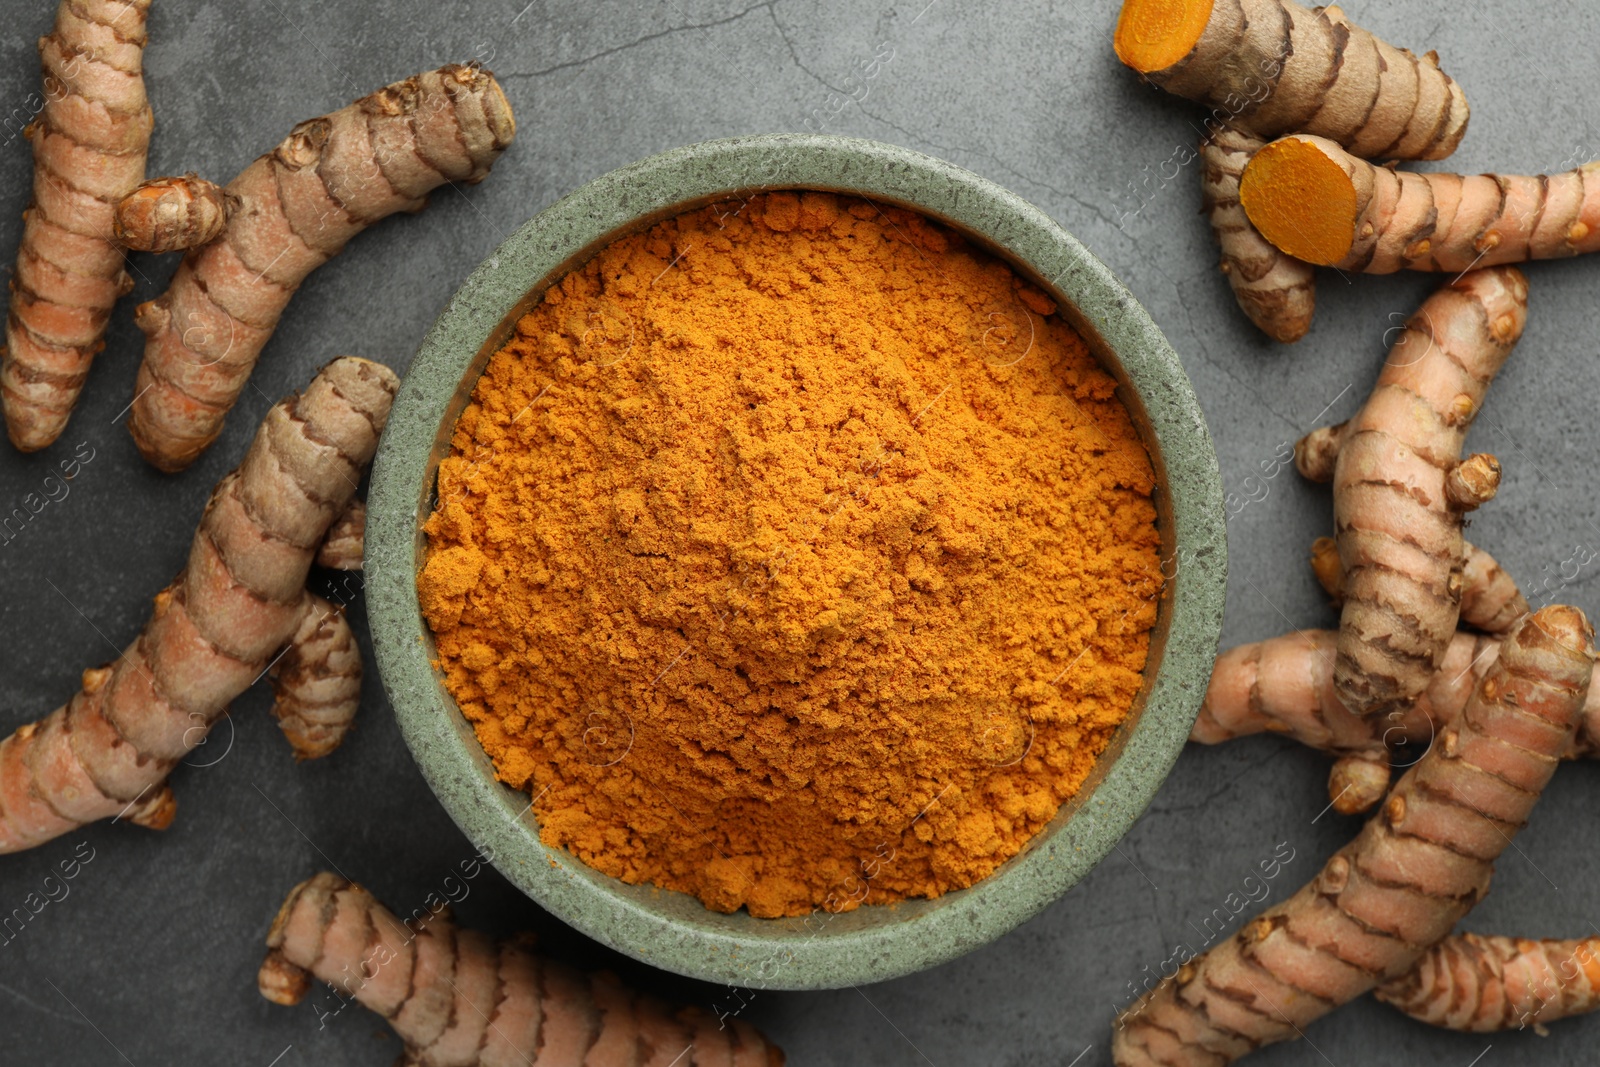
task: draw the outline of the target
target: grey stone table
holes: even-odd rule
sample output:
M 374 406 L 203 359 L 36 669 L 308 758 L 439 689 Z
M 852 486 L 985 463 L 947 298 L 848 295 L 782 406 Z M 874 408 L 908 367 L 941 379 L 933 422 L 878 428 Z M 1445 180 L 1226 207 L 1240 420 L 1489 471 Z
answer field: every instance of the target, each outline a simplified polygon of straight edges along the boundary
M 440 192 L 424 215 L 385 222 L 314 276 L 292 305 L 220 442 L 185 476 L 162 477 L 137 458 L 123 424 L 140 350 L 131 308 L 162 290 L 175 261 L 139 257 L 135 299 L 122 302 L 81 407 L 61 443 L 32 458 L 0 448 L 0 512 L 9 512 L 77 448 L 93 456 L 62 497 L 0 544 L 0 730 L 47 713 L 138 630 L 153 594 L 177 571 L 210 485 L 235 463 L 266 408 L 336 353 L 367 354 L 403 370 L 426 327 L 467 271 L 524 218 L 599 173 L 676 144 L 740 133 L 817 129 L 891 141 L 944 157 L 1012 188 L 1056 217 L 1115 269 L 1168 333 L 1189 371 L 1216 436 L 1228 490 L 1247 500 L 1243 479 L 1316 422 L 1351 415 L 1374 380 L 1389 331 L 1435 282 L 1425 277 L 1323 279 L 1315 331 L 1292 349 L 1263 342 L 1232 307 L 1199 206 L 1193 108 L 1141 86 L 1111 55 L 1115 0 L 846 2 L 705 0 L 588 4 L 519 0 L 342 3 L 155 0 L 147 65 L 157 123 L 151 173 L 193 170 L 225 180 L 301 121 L 427 66 L 479 57 L 501 77 L 519 115 L 519 139 L 484 185 Z M 380 1019 L 357 1008 L 319 1019 L 318 1006 L 272 1007 L 254 991 L 264 929 L 288 886 L 317 868 L 338 868 L 409 911 L 471 852 L 414 770 L 374 678 L 355 733 L 333 758 L 296 767 L 254 690 L 175 777 L 180 815 L 165 834 L 103 824 L 0 862 L 0 913 L 21 905 L 60 860 L 93 853 L 69 887 L 0 946 L 0 1062 L 39 1064 L 389 1065 L 399 1046 Z M 1199 948 L 1261 859 L 1293 854 L 1268 892 L 1287 894 L 1356 829 L 1356 821 L 1325 813 L 1323 758 L 1261 737 L 1214 749 L 1190 749 L 1136 830 L 1083 885 L 1010 937 L 945 967 L 880 986 L 823 993 L 758 995 L 746 1011 L 802 1064 L 1108 1064 L 1112 1011 L 1181 944 Z M 1562 564 L 1600 549 L 1600 511 L 1592 486 L 1600 373 L 1593 318 L 1600 260 L 1534 266 L 1528 333 L 1495 387 L 1468 444 L 1504 459 L 1506 484 L 1470 530 L 1527 586 L 1600 612 L 1596 568 Z M 1568 0 L 1516 10 L 1394 0 L 1351 13 L 1394 43 L 1439 50 L 1474 102 L 1472 129 L 1451 167 L 1540 171 L 1600 155 L 1600 121 L 1582 99 L 1591 89 L 1600 7 Z M 1600 767 L 1565 766 L 1468 927 L 1530 935 L 1576 936 L 1600 931 L 1600 855 L 1594 848 Z M 1306 546 L 1331 523 L 1328 495 L 1285 472 L 1232 517 L 1227 645 L 1334 620 L 1305 565 Z M 1364 1001 L 1253 1061 L 1265 1065 L 1592 1063 L 1600 1018 L 1492 1038 L 1434 1033 Z M 0 258 L 9 269 L 28 193 L 29 154 L 18 132 L 38 84 L 32 40 L 48 27 L 54 0 L 5 0 L 0 57 Z M 537 928 L 548 953 L 586 968 L 608 967 L 665 996 L 710 1005 L 720 990 L 644 969 L 563 928 L 489 872 L 471 881 L 459 917 L 495 931 Z M 891 48 L 893 57 L 852 101 L 852 71 Z

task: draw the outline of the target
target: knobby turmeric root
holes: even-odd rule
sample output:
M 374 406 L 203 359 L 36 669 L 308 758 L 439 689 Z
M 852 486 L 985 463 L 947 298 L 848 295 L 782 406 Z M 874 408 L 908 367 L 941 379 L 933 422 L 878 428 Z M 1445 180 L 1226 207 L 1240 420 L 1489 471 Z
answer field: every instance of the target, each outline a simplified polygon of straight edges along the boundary
M 1464 135 L 1470 112 L 1460 87 L 1439 69 L 1435 53 L 1421 57 L 1389 45 L 1349 21 L 1338 7 L 1308 9 L 1288 0 L 1124 0 L 1115 36 L 1115 50 L 1121 61 L 1164 90 L 1215 108 L 1228 120 L 1266 139 L 1298 130 L 1330 138 L 1362 157 L 1437 159 L 1450 155 Z
M 1422 695 L 1408 709 L 1377 717 L 1357 716 L 1341 704 L 1332 684 L 1337 632 L 1306 629 L 1231 649 L 1219 656 L 1189 740 L 1208 745 L 1262 732 L 1277 734 L 1337 757 L 1329 776 L 1328 796 L 1335 809 L 1346 815 L 1368 810 L 1388 791 L 1390 753 L 1401 745 L 1431 745 L 1441 730 L 1457 719 L 1472 689 L 1498 658 L 1501 643 L 1491 637 L 1458 633 L 1450 645 L 1442 665 Z M 1600 685 L 1591 685 L 1582 721 L 1567 759 L 1600 757 Z
M 1327 139 L 1299 134 L 1278 139 L 1252 155 L 1240 181 L 1240 200 L 1250 221 L 1277 249 L 1311 263 L 1351 271 L 1386 274 L 1400 269 L 1456 272 L 1493 265 L 1569 256 L 1600 250 L 1600 161 L 1550 176 L 1460 175 L 1401 171 L 1367 162 Z
M 115 816 L 159 828 L 170 821 L 174 803 L 165 779 L 182 757 L 200 743 L 231 701 L 272 665 L 279 695 L 274 711 L 299 757 L 320 757 L 339 743 L 355 709 L 359 685 L 360 655 L 339 610 L 304 589 L 308 569 L 328 527 L 342 512 L 375 448 L 398 384 L 395 375 L 380 364 L 344 357 L 326 366 L 301 395 L 284 400 L 270 411 L 240 466 L 217 485 L 201 519 L 184 572 L 156 597 L 152 618 L 114 664 L 85 671 L 81 690 L 66 705 L 0 742 L 0 853 L 27 849 L 94 820 Z
M 445 914 L 435 913 L 405 924 L 361 887 L 325 871 L 294 887 L 274 920 L 266 941 L 269 951 L 258 975 L 258 987 L 266 999 L 285 1006 L 300 1003 L 316 978 L 386 1018 L 407 1047 L 400 1063 L 417 1067 L 510 1067 L 514 1065 L 682 1067 L 707 1063 L 732 1067 L 783 1067 L 784 1054 L 744 1021 L 730 1018 L 726 1027 L 710 1012 L 673 1011 L 650 997 L 637 996 L 609 974 L 585 975 L 533 954 L 525 938 L 495 945 L 485 934 L 456 928 Z
M 160 253 L 198 247 L 210 242 L 221 234 L 238 202 L 221 187 L 192 173 L 179 177 L 159 178 L 144 182 L 115 206 L 114 231 L 119 242 L 131 249 Z
M 363 569 L 364 545 L 364 529 L 366 517 L 366 508 L 363 499 L 355 498 L 329 529 L 315 559 L 318 566 L 345 571 L 358 571 Z
M 1543 1034 L 1545 1023 L 1600 1009 L 1600 937 L 1565 940 L 1536 940 L 1466 933 L 1446 938 L 1431 948 L 1410 972 L 1379 987 L 1374 996 L 1420 1021 L 1452 1030 L 1482 1032 L 1532 1027 Z
M 1177 975 L 1142 998 L 1120 1016 L 1113 1044 L 1114 1061 L 1122 1067 L 1151 1064 L 1173 1067 L 1226 1064 L 1259 1047 L 1298 1036 L 1310 1023 L 1359 995 L 1410 970 L 1430 946 L 1442 939 L 1486 892 L 1494 861 L 1524 823 L 1572 738 L 1586 697 L 1594 661 L 1593 632 L 1580 610 L 1553 605 L 1527 617 L 1507 638 L 1497 662 L 1471 696 L 1462 714 L 1399 783 L 1354 841 L 1332 857 L 1313 881 L 1210 951 L 1183 964 Z
M 1464 542 L 1459 622 L 1465 626 L 1490 634 L 1504 634 L 1522 616 L 1532 609 L 1515 582 L 1490 554 L 1469 542 Z M 1343 572 L 1336 541 L 1323 536 L 1312 543 L 1311 566 L 1319 581 L 1336 606 L 1343 603 Z
M 1315 306 L 1314 267 L 1279 251 L 1256 231 L 1242 210 L 1238 197 L 1238 180 L 1250 155 L 1263 144 L 1259 139 L 1236 127 L 1225 125 L 1201 142 L 1200 153 L 1204 210 L 1208 216 L 1221 252 L 1221 267 L 1239 305 L 1256 326 L 1279 342 L 1290 343 L 1300 339 L 1309 329 Z
M 1491 498 L 1499 482 L 1499 464 L 1484 454 L 1460 459 L 1461 446 L 1490 382 L 1520 337 L 1526 318 L 1527 280 L 1514 268 L 1501 267 L 1467 273 L 1431 295 L 1401 330 L 1364 409 L 1337 434 L 1318 438 L 1338 444 L 1333 477 L 1336 534 L 1345 592 L 1334 681 L 1343 704 L 1359 714 L 1374 714 L 1407 705 L 1428 686 L 1458 625 L 1463 579 L 1462 515 Z M 1324 451 L 1309 437 L 1296 452 L 1315 460 Z
M 113 209 L 119 199 L 143 180 L 153 119 L 143 86 L 142 63 L 149 0 L 62 0 L 52 32 L 38 42 L 44 76 L 42 111 L 25 130 L 34 150 L 34 185 L 11 287 L 5 349 L 0 364 L 0 398 L 11 443 L 25 452 L 45 448 L 60 435 L 80 394 L 116 301 L 133 287 L 113 231 Z
M 1377 754 L 1392 746 L 1430 743 L 1460 715 L 1473 688 L 1499 658 L 1501 642 L 1492 636 L 1457 633 L 1440 668 L 1412 706 L 1388 716 L 1362 718 L 1341 704 L 1332 683 L 1337 631 L 1303 630 L 1231 648 L 1218 657 L 1190 741 L 1209 745 L 1260 733 L 1272 733 L 1331 754 Z M 1600 756 L 1600 686 L 1592 686 L 1569 758 Z
M 293 293 L 312 270 L 338 253 L 351 238 L 373 223 L 398 211 L 420 211 L 429 192 L 448 182 L 479 182 L 515 135 L 511 106 L 491 74 L 475 67 L 451 65 L 390 85 L 330 115 L 301 123 L 281 144 L 246 168 L 224 191 L 234 202 L 220 236 L 186 255 L 165 295 L 139 307 L 136 320 L 148 338 L 128 426 L 143 456 L 163 471 L 183 470 L 215 439 Z M 134 206 L 124 206 L 125 226 L 132 224 Z

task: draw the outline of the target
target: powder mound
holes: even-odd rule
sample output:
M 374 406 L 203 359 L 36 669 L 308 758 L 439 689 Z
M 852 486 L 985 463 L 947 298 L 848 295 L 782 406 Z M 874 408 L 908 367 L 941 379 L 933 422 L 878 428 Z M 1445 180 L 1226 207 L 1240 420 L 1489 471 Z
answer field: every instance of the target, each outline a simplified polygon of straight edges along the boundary
M 915 213 L 808 191 L 714 204 L 615 243 L 550 289 L 488 365 L 441 464 L 419 593 L 447 685 L 507 784 L 531 791 L 544 840 L 621 879 L 690 892 L 718 911 L 780 916 L 936 895 L 973 884 L 1020 850 L 1079 788 L 1139 691 L 1162 578 L 1150 462 L 1114 385 L 1047 298 L 998 261 Z

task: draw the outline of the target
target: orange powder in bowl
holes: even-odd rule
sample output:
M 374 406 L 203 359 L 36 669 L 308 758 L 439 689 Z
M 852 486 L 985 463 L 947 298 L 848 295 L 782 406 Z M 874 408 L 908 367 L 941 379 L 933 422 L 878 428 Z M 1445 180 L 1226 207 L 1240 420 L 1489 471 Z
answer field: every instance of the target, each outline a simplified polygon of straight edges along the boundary
M 609 875 L 694 894 L 712 909 L 776 917 L 936 895 L 973 884 L 1018 852 L 1080 787 L 1139 692 L 1162 579 L 1150 460 L 1110 378 L 1046 297 L 1000 261 L 913 212 L 817 193 L 774 193 L 693 211 L 616 242 L 551 288 L 487 365 L 441 465 L 419 592 L 446 684 L 506 783 L 532 793 L 542 837 Z

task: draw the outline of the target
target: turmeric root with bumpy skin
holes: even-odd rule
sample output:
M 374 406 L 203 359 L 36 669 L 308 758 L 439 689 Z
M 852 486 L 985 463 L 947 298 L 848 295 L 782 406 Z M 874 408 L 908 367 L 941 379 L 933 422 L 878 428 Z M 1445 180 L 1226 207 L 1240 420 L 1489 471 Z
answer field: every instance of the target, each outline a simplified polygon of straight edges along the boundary
M 609 974 L 586 975 L 533 954 L 527 938 L 496 944 L 477 931 L 457 929 L 445 914 L 434 912 L 405 924 L 361 887 L 325 871 L 294 887 L 274 920 L 266 941 L 269 951 L 257 978 L 261 994 L 274 1003 L 293 1006 L 305 997 L 314 978 L 385 1017 L 406 1046 L 401 1063 L 418 1067 L 509 1067 L 536 1063 L 553 1067 L 665 1067 L 714 1064 L 730 1067 L 783 1067 L 784 1053 L 748 1024 L 734 1017 L 725 1024 L 704 1011 L 673 1011 L 653 998 L 636 995 Z
M 1462 515 L 1488 498 L 1498 481 L 1498 465 L 1489 457 L 1459 458 L 1463 439 L 1483 401 L 1485 391 L 1522 333 L 1526 315 L 1527 280 L 1513 267 L 1466 273 L 1429 297 L 1402 330 L 1361 413 L 1341 430 L 1333 480 L 1335 530 L 1345 587 L 1335 679 L 1343 704 L 1359 714 L 1373 714 L 1406 705 L 1428 685 L 1456 629 L 1460 608 L 1463 560 Z
M 315 558 L 316 565 L 331 569 L 346 571 L 358 571 L 363 569 L 364 545 L 364 529 L 366 517 L 366 509 L 363 499 L 357 498 L 352 500 L 344 512 L 329 529 Z
M 1391 780 L 1391 767 L 1388 757 L 1386 753 L 1380 755 L 1359 754 L 1338 757 L 1330 771 L 1328 781 L 1328 792 L 1331 807 L 1342 814 L 1355 815 L 1369 810 L 1386 796 Z
M 1328 797 L 1335 810 L 1348 815 L 1368 810 L 1382 798 L 1389 785 L 1391 754 L 1404 744 L 1428 745 L 1458 717 L 1472 689 L 1498 658 L 1500 644 L 1495 639 L 1458 632 L 1426 691 L 1406 710 L 1379 717 L 1358 717 L 1341 704 L 1332 685 L 1337 633 L 1310 629 L 1231 649 L 1219 656 L 1189 740 L 1208 745 L 1262 732 L 1277 734 L 1336 757 L 1328 777 Z M 1592 686 L 1585 706 L 1584 719 L 1567 758 L 1600 756 L 1600 686 Z
M 1532 609 L 1515 582 L 1490 554 L 1464 540 L 1459 623 L 1488 634 L 1504 634 L 1522 616 Z M 1312 543 L 1311 566 L 1320 583 L 1336 606 L 1343 603 L 1343 572 L 1336 541 L 1323 536 Z
M 179 177 L 160 178 L 144 182 L 116 205 L 114 231 L 119 242 L 131 249 L 161 253 L 198 247 L 210 242 L 222 233 L 232 209 L 238 205 L 222 188 L 192 173 Z
M 1486 893 L 1494 862 L 1526 820 L 1572 738 L 1588 688 L 1594 657 L 1592 630 L 1580 610 L 1552 605 L 1529 617 L 1507 638 L 1498 661 L 1471 696 L 1461 716 L 1403 777 L 1354 841 L 1335 854 L 1312 881 L 1287 900 L 1268 909 L 1226 941 L 1191 961 L 1120 1016 L 1112 1046 L 1119 1067 L 1223 1065 L 1263 1045 L 1294 1038 L 1320 1016 L 1412 968 Z
M 300 756 L 320 756 L 337 744 L 354 706 L 348 687 L 359 676 L 354 643 L 336 610 L 304 589 L 310 563 L 325 531 L 344 508 L 374 450 L 398 384 L 393 371 L 365 360 L 344 357 L 326 366 L 301 395 L 282 401 L 269 412 L 240 466 L 219 483 L 204 511 L 183 573 L 156 597 L 152 618 L 114 664 L 84 672 L 82 689 L 68 704 L 0 742 L 0 853 L 29 848 L 97 819 L 120 816 L 158 826 L 171 819 L 171 794 L 164 781 L 183 756 L 203 741 L 213 722 L 280 654 L 278 716 Z
M 1121 61 L 1161 88 L 1223 112 L 1228 120 L 1266 139 L 1299 130 L 1331 138 L 1362 157 L 1441 159 L 1454 151 L 1465 131 L 1470 111 L 1458 84 L 1440 70 L 1433 52 L 1421 57 L 1390 45 L 1349 21 L 1338 7 L 1308 9 L 1288 0 L 1124 0 L 1115 35 L 1115 50 Z
M 1375 997 L 1423 1023 L 1457 1031 L 1486 1032 L 1531 1027 L 1543 1034 L 1546 1023 L 1600 1009 L 1600 937 L 1565 940 L 1536 940 L 1466 933 L 1448 937 L 1431 948 L 1410 972 L 1377 988 Z
M 1251 222 L 1276 248 L 1313 264 L 1378 274 L 1403 270 L 1458 272 L 1478 267 L 1571 256 L 1600 249 L 1600 162 L 1589 163 L 1572 171 L 1549 176 L 1461 175 L 1401 171 L 1367 162 L 1324 138 L 1295 134 L 1273 142 L 1254 154 L 1241 177 L 1240 200 Z
M 26 132 L 34 151 L 34 183 L 11 288 L 5 347 L 0 364 L 0 393 L 8 434 L 16 448 L 31 452 L 46 447 L 60 435 L 80 394 L 116 301 L 132 289 L 121 246 L 113 239 L 113 209 L 119 199 L 143 180 L 153 120 L 143 84 L 142 63 L 149 0 L 62 0 L 52 32 L 38 42 L 44 75 L 43 108 Z
M 1297 471 L 1304 477 L 1313 482 L 1324 483 L 1332 481 L 1339 451 L 1350 423 L 1346 421 L 1332 426 L 1320 427 L 1308 433 L 1295 443 L 1295 460 Z
M 1238 199 L 1238 180 L 1247 159 L 1263 142 L 1247 133 L 1226 125 L 1201 142 L 1200 151 L 1204 210 L 1208 216 L 1221 252 L 1221 267 L 1240 307 L 1256 326 L 1279 342 L 1292 343 L 1308 332 L 1315 307 L 1314 268 L 1280 252 L 1257 233 L 1243 212 Z
M 225 190 L 237 202 L 220 237 L 188 253 L 164 295 L 139 307 L 136 320 L 148 338 L 128 426 L 145 459 L 168 472 L 184 469 L 215 439 L 293 293 L 309 274 L 366 227 L 396 212 L 421 210 L 427 193 L 446 183 L 480 181 L 515 135 L 511 106 L 491 74 L 472 66 L 450 65 L 391 85 L 331 114 L 304 122 L 271 152 L 254 161 Z
M 342 608 L 308 593 L 308 607 L 286 649 L 269 671 L 276 696 L 272 709 L 298 760 L 324 757 L 338 747 L 350 729 L 359 706 L 363 670 L 359 647 Z
M 1341 704 L 1332 684 L 1337 632 L 1322 630 L 1302 630 L 1230 649 L 1218 657 L 1190 741 L 1209 745 L 1260 733 L 1272 733 L 1333 755 L 1376 754 L 1404 744 L 1430 744 L 1441 729 L 1457 719 L 1472 689 L 1497 660 L 1501 643 L 1492 637 L 1459 632 L 1450 644 L 1440 669 L 1411 707 L 1387 716 L 1360 717 Z M 1570 757 L 1600 757 L 1600 683 L 1592 686 Z

